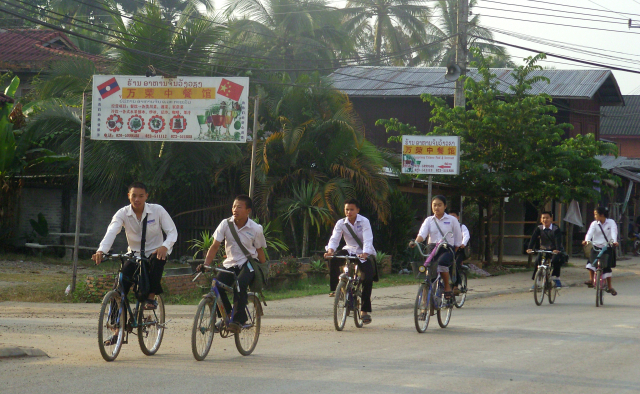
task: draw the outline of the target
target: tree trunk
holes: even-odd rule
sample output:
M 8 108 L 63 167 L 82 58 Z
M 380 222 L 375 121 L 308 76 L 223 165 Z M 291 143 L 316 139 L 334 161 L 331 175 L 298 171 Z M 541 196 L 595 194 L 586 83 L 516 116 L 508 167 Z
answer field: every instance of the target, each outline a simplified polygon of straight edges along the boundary
M 493 215 L 492 205 L 493 201 L 489 200 L 487 206 L 486 234 L 486 243 L 485 256 L 485 260 L 487 264 L 492 264 L 493 253 L 492 240 L 492 225 L 491 223 Z
M 381 53 L 382 29 L 382 20 L 385 16 L 379 15 L 377 17 L 375 35 L 375 39 L 374 44 L 376 55 L 376 61 L 380 63 Z
M 478 246 L 478 260 L 483 261 L 485 253 L 485 240 L 484 233 L 485 235 L 484 209 L 484 205 L 479 199 L 478 204 L 478 233 L 477 231 L 478 237 L 477 236 L 478 242 L 477 241 Z
M 309 219 L 307 215 L 304 215 L 303 222 L 303 235 L 302 252 L 302 256 L 300 257 L 308 257 L 308 249 L 309 227 Z
M 499 204 L 499 223 L 498 246 L 498 265 L 503 265 L 504 245 L 504 207 L 505 203 L 504 201 L 504 197 L 501 197 Z
M 296 256 L 300 256 L 298 243 L 296 234 L 295 227 L 293 223 L 293 218 L 292 218 L 289 220 L 293 237 L 294 241 L 294 246 L 296 254 Z

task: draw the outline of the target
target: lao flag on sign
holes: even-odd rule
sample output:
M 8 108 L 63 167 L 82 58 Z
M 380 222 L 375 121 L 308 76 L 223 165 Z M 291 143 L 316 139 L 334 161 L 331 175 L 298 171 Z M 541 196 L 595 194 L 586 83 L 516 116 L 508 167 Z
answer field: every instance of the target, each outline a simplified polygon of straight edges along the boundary
M 104 99 L 119 91 L 120 89 L 115 77 L 114 77 L 97 86 L 99 92 L 102 98 Z
M 217 94 L 227 97 L 235 101 L 239 101 L 241 95 L 244 88 L 244 86 L 233 82 L 223 78 L 218 89 Z

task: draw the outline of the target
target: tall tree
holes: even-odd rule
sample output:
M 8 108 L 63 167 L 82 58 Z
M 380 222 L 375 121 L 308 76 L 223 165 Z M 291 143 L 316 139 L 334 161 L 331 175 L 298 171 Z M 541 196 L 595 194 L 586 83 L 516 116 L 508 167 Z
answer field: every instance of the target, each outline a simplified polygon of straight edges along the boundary
M 427 42 L 443 41 L 439 44 L 431 46 L 419 51 L 417 61 L 428 66 L 436 66 L 445 67 L 450 63 L 455 62 L 456 46 L 458 29 L 457 16 L 457 10 L 458 0 L 437 0 L 432 14 L 440 16 L 436 19 L 431 17 L 427 22 Z M 472 47 L 479 48 L 486 59 L 490 59 L 490 67 L 515 67 L 504 47 L 481 41 L 481 39 L 490 40 L 494 37 L 491 31 L 480 25 L 480 15 L 475 15 L 468 20 L 467 33 L 467 48 Z M 477 0 L 470 0 L 469 5 L 469 11 L 477 4 Z M 471 52 L 468 61 L 478 60 Z M 438 22 L 432 24 L 434 20 Z
M 426 42 L 426 33 L 427 19 L 430 15 L 430 10 L 425 0 L 350 0 L 342 11 L 345 17 L 343 28 L 347 31 L 354 32 L 367 32 L 363 28 L 363 24 L 372 19 L 374 36 L 374 50 L 377 61 L 382 61 L 382 51 L 385 46 L 390 52 L 399 53 L 406 49 L 402 44 L 408 36 L 414 45 L 419 45 Z

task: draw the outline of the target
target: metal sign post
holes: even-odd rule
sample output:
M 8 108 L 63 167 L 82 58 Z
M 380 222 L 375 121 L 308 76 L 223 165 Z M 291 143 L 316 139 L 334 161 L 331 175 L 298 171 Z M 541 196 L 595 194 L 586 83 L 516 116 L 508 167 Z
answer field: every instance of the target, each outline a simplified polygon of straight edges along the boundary
M 249 197 L 253 199 L 254 195 L 255 181 L 255 164 L 257 144 L 258 115 L 259 111 L 259 96 L 256 96 L 255 99 L 254 110 L 253 125 L 252 154 L 250 172 L 250 176 Z
M 79 239 L 81 219 L 81 215 L 83 183 L 84 161 L 85 131 L 86 105 L 86 92 L 83 92 L 80 138 L 79 167 L 77 195 L 76 214 L 75 235 L 73 257 L 73 274 L 72 279 L 71 292 L 74 292 L 76 287 L 79 244 Z

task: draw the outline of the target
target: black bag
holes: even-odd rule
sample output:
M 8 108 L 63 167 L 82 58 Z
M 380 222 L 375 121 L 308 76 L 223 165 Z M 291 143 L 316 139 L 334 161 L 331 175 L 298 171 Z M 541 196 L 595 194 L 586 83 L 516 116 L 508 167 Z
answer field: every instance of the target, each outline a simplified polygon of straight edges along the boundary
M 136 298 L 141 302 L 147 299 L 150 291 L 150 287 L 149 272 L 148 262 L 141 260 L 139 270 L 137 270 L 137 274 L 134 279 L 135 284 L 134 287 L 134 291 Z M 143 220 L 143 226 L 142 231 L 141 244 L 140 257 L 145 257 L 146 230 L 147 226 L 147 215 Z
M 610 268 L 615 268 L 617 264 L 616 263 L 617 258 L 616 253 L 616 248 L 612 246 L 608 248 L 611 250 L 609 264 L 610 262 Z M 609 241 L 600 223 L 598 223 L 598 224 L 603 235 L 607 243 L 609 243 Z

